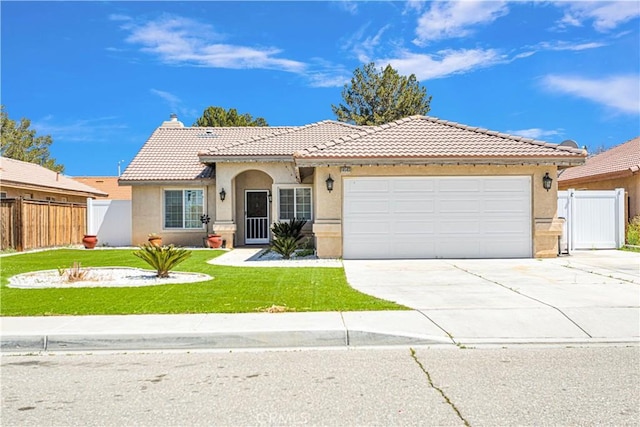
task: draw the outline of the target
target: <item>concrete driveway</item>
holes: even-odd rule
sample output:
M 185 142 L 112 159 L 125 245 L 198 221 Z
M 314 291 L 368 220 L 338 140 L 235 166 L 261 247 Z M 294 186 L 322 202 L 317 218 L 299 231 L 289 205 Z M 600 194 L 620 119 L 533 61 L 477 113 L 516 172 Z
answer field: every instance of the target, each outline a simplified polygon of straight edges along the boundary
M 490 342 L 584 342 L 640 342 L 640 254 L 620 251 L 580 251 L 568 256 L 552 259 L 446 260 L 344 260 L 344 266 L 349 283 L 355 288 L 370 295 L 397 302 L 418 311 L 459 343 Z

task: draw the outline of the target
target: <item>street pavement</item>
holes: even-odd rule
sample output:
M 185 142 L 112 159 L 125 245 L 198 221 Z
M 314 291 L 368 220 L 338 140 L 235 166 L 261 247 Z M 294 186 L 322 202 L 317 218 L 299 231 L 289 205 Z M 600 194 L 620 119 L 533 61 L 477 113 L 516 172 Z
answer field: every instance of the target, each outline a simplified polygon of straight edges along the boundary
M 640 347 L 622 345 L 618 346 L 552 347 L 523 346 L 473 349 L 417 347 L 412 350 L 405 347 L 282 351 L 195 351 L 5 355 L 0 358 L 2 376 L 0 425 L 5 426 L 273 426 L 303 425 L 322 426 L 640 426 Z
M 640 254 L 620 251 L 585 251 L 554 259 L 449 260 L 344 260 L 343 264 L 349 283 L 360 291 L 407 306 L 411 310 L 401 311 L 213 314 L 163 315 L 16 317 L 0 317 L 0 347 L 3 353 L 18 352 L 120 350 L 353 347 L 406 345 L 451 346 L 491 346 L 513 344 L 564 344 L 640 343 Z M 240 266 L 255 254 L 256 250 L 236 249 L 218 258 L 217 262 Z M 324 267 L 339 265 L 337 260 L 322 262 L 310 260 L 297 264 Z M 252 265 L 266 263 L 276 267 L 278 261 L 251 261 Z

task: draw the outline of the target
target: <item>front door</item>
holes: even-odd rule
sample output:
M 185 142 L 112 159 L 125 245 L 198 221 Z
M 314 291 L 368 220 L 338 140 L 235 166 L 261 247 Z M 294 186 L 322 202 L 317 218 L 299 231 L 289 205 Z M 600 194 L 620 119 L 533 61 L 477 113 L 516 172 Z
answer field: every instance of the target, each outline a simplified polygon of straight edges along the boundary
M 245 244 L 264 244 L 269 243 L 269 215 L 268 190 L 245 190 Z

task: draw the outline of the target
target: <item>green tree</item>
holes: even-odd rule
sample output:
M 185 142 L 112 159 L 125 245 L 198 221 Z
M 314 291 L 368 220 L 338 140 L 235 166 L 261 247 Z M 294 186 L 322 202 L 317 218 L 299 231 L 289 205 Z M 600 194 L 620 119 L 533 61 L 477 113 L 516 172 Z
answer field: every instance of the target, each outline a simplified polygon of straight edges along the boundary
M 268 124 L 264 118 L 260 117 L 254 119 L 250 113 L 239 114 L 236 109 L 232 108 L 228 110 L 221 108 L 223 107 L 211 106 L 205 109 L 201 117 L 197 119 L 193 126 L 202 127 L 222 127 L 245 126 L 268 126 Z
M 430 109 L 431 96 L 427 96 L 426 88 L 420 85 L 414 74 L 408 76 L 402 76 L 390 65 L 378 70 L 373 62 L 355 70 L 350 84 L 345 84 L 342 93 L 344 104 L 332 105 L 332 109 L 338 120 L 358 125 L 379 125 L 413 115 L 426 115 Z
M 36 136 L 36 130 L 30 129 L 31 123 L 29 119 L 22 118 L 19 123 L 9 118 L 4 106 L 0 106 L 0 131 L 1 137 L 0 150 L 0 154 L 4 157 L 37 164 L 54 171 L 59 172 L 64 172 L 64 166 L 56 163 L 56 160 L 50 156 L 49 147 L 53 141 L 50 135 L 42 136 Z

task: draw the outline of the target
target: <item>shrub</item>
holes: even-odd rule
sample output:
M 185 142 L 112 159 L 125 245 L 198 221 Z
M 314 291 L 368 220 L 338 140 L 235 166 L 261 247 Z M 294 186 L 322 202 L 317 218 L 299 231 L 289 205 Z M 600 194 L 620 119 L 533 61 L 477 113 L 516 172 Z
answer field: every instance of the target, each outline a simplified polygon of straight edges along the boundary
M 155 269 L 159 278 L 165 278 L 169 277 L 170 270 L 174 268 L 179 264 L 191 256 L 191 251 L 180 248 L 176 248 L 172 245 L 164 246 L 158 246 L 151 244 L 140 245 L 140 249 L 133 252 L 133 255 L 147 262 L 151 267 Z
M 298 242 L 292 237 L 285 237 L 276 239 L 271 242 L 271 249 L 278 254 L 282 255 L 283 259 L 290 259 L 291 255 L 295 252 L 298 246 Z
M 296 242 L 300 240 L 303 236 L 301 233 L 302 229 L 307 221 L 303 219 L 292 219 L 288 222 L 284 221 L 282 222 L 274 223 L 272 227 L 272 231 L 274 236 L 274 240 L 282 238 L 294 238 Z
M 74 261 L 71 267 L 65 270 L 64 268 L 58 267 L 58 272 L 60 276 L 66 276 L 66 282 L 73 282 L 82 281 L 86 279 L 89 271 L 85 269 L 83 270 L 80 262 Z
M 281 255 L 285 259 L 290 259 L 291 255 L 295 252 L 298 247 L 299 242 L 303 236 L 301 233 L 303 227 L 307 221 L 303 219 L 293 219 L 288 222 L 282 222 L 274 223 L 272 227 L 274 238 L 271 243 L 271 249 L 275 252 Z
M 626 242 L 628 245 L 632 245 L 636 246 L 640 245 L 640 215 L 637 215 L 630 221 L 627 227 L 626 238 Z

